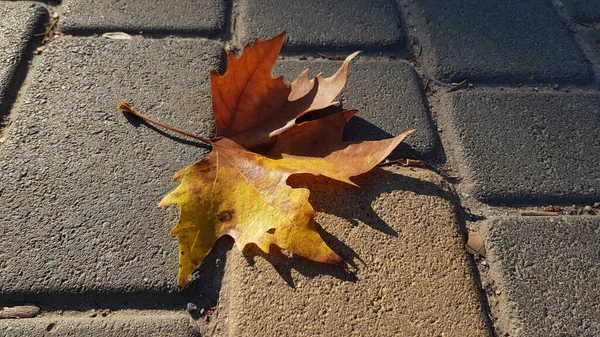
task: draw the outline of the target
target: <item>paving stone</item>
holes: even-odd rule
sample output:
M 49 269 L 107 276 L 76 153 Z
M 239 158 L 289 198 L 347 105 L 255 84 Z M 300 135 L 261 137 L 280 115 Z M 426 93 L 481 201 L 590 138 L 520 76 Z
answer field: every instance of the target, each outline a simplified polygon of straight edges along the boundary
M 63 0 L 64 15 L 60 22 L 61 31 L 73 34 L 96 32 L 121 31 L 137 34 L 141 33 L 189 34 L 206 36 L 216 34 L 225 29 L 227 10 L 227 0 L 184 0 L 172 1 L 167 4 L 151 0 L 112 0 L 98 1 L 74 0 Z
M 347 84 L 340 97 L 344 107 L 348 109 L 358 109 L 358 113 L 347 125 L 344 136 L 345 140 L 372 140 L 388 138 L 399 134 L 410 129 L 417 129 L 416 133 L 412 135 L 392 154 L 392 158 L 407 158 L 414 156 L 427 158 L 435 156 L 439 151 L 439 142 L 427 109 L 424 104 L 425 100 L 422 90 L 422 85 L 415 71 L 407 64 L 401 61 L 371 61 L 353 60 L 349 67 L 349 72 Z M 322 71 L 325 76 L 332 76 L 339 68 L 342 62 L 321 60 L 304 61 L 290 60 L 286 59 L 277 63 L 274 72 L 275 76 L 284 75 L 287 83 L 292 82 L 304 69 L 310 68 L 312 78 Z
M 43 8 L 31 4 L 10 2 L 0 2 L 0 16 L 2 19 L 0 22 L 0 117 L 7 114 L 8 107 L 5 105 L 10 103 L 5 101 L 7 95 L 9 90 L 16 90 L 16 88 L 11 88 L 15 74 L 23 58 L 27 47 L 32 38 L 36 28 L 46 12 Z
M 440 116 L 449 126 L 448 144 L 455 144 L 453 166 L 465 179 L 464 183 L 479 200 L 491 203 L 530 203 L 593 202 L 600 199 L 600 159 L 597 155 L 600 151 L 600 94 L 593 92 L 572 91 L 568 92 L 528 92 L 475 90 L 455 93 L 448 97 L 449 110 Z
M 189 316 L 184 313 L 161 312 L 160 314 L 142 312 L 136 315 L 125 315 L 119 312 L 114 312 L 106 317 L 72 317 L 56 315 L 33 319 L 0 320 L 0 333 L 6 337 L 39 336 L 54 336 L 71 337 L 88 336 L 92 337 L 99 336 L 121 336 L 125 337 L 136 336 L 160 337 L 169 336 L 200 336 L 200 334 Z
M 179 184 L 170 181 L 175 172 L 197 161 L 207 153 L 209 149 L 178 138 L 172 139 L 135 119 L 130 121 L 116 109 L 118 102 L 128 101 L 141 111 L 170 125 L 209 137 L 213 129 L 208 71 L 210 66 L 218 66 L 224 56 L 219 44 L 206 40 L 140 40 L 118 41 L 82 38 L 62 38 L 49 44 L 33 77 L 28 93 L 0 151 L 0 236 L 4 238 L 0 243 L 0 302 L 23 300 L 47 306 L 54 300 L 72 299 L 90 306 L 110 300 L 140 303 L 146 301 L 186 300 L 212 287 L 210 279 L 181 293 L 176 293 L 177 241 L 168 235 L 177 218 L 177 208 L 160 209 L 157 204 L 163 196 Z M 159 296 L 176 291 L 163 299 Z
M 586 22 L 584 23 L 596 22 L 600 23 L 600 3 L 596 0 L 561 0 L 561 5 L 565 6 L 567 10 L 571 17 L 579 21 Z
M 282 254 L 266 255 L 251 249 L 244 255 L 234 248 L 227 263 L 221 301 L 228 302 L 227 325 L 223 327 L 229 335 L 240 336 L 272 335 L 315 336 L 441 336 L 488 336 L 483 312 L 453 210 L 442 179 L 429 171 L 397 168 L 378 169 L 355 179 L 361 189 L 322 178 L 298 177 L 290 181 L 291 185 L 311 188 L 310 201 L 318 212 L 317 222 L 327 231 L 322 234 L 326 242 L 348 262 L 350 271 L 345 271 L 339 267 L 315 263 L 299 257 L 289 258 Z
M 308 50 L 324 51 L 331 50 L 381 50 L 400 49 L 404 44 L 405 36 L 401 28 L 402 24 L 397 8 L 392 0 L 374 0 L 370 1 L 350 0 L 342 2 L 331 0 L 312 1 L 308 0 L 290 1 L 256 0 L 245 0 L 240 3 L 240 13 L 238 19 L 238 26 L 241 43 L 246 45 L 252 42 L 255 38 L 262 39 L 269 38 L 287 30 L 286 43 L 283 50 L 304 52 Z
M 546 0 L 469 1 L 455 0 L 443 1 L 417 0 L 420 10 L 426 21 L 426 28 L 422 31 L 416 31 L 423 46 L 424 64 L 430 74 L 440 80 L 450 82 L 458 82 L 466 79 L 472 82 L 533 83 L 541 82 L 578 83 L 588 83 L 594 80 L 593 70 L 550 2 Z
M 600 217 L 590 216 L 576 217 L 513 218 L 488 220 L 482 227 L 490 270 L 490 276 L 499 296 L 493 296 L 490 300 L 496 320 L 496 327 L 500 329 L 499 335 L 522 336 L 600 336 L 600 294 L 597 289 L 597 284 L 600 277 Z

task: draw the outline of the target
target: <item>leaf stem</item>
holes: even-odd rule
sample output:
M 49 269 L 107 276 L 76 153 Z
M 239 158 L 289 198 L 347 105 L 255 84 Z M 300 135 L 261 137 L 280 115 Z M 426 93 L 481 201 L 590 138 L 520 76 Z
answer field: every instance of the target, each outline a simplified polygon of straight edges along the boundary
M 119 110 L 133 115 L 144 120 L 145 121 L 158 126 L 162 127 L 166 129 L 183 135 L 189 137 L 207 144 L 212 145 L 212 141 L 206 138 L 198 136 L 192 134 L 172 127 L 157 121 L 146 116 L 138 112 L 128 103 L 123 102 L 118 105 Z

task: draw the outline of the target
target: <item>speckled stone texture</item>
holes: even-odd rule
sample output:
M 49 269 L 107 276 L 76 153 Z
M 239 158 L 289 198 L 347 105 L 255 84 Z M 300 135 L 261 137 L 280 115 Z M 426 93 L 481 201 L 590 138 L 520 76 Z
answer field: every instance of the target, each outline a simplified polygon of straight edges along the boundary
M 459 82 L 465 79 L 470 82 L 503 83 L 592 83 L 594 76 L 592 68 L 552 5 L 551 1 L 543 0 L 468 1 L 460 0 L 435 1 L 431 0 L 417 0 L 419 10 L 425 21 L 425 27 L 418 27 L 415 32 L 422 44 L 424 65 L 430 76 L 442 81 Z
M 59 23 L 62 31 L 73 34 L 99 32 L 122 31 L 136 34 L 143 33 L 174 34 L 186 34 L 200 36 L 210 36 L 220 33 L 225 29 L 227 12 L 228 0 L 180 0 L 167 2 L 163 1 L 143 0 L 106 0 L 100 1 L 74 0 L 63 0 L 64 16 Z
M 596 92 L 558 92 L 554 91 L 538 92 L 531 90 L 527 92 L 484 90 L 451 93 L 447 98 L 447 111 L 439 115 L 449 127 L 449 138 L 454 167 L 464 179 L 463 183 L 475 197 L 485 202 L 514 204 L 595 202 L 600 199 L 600 131 L 600 94 Z
M 600 276 L 600 218 L 596 216 L 565 217 L 519 218 L 493 219 L 485 222 L 482 229 L 487 251 L 487 257 L 490 267 L 490 283 L 496 288 L 497 298 L 492 300 L 497 320 L 496 326 L 500 335 L 541 337 L 546 336 L 600 336 L 600 294 L 597 290 L 597 282 Z
M 286 1 L 260 0 L 241 0 L 239 4 L 240 12 L 239 19 L 239 39 L 242 44 L 250 44 L 255 38 L 263 39 L 277 35 L 283 31 L 287 32 L 286 43 L 283 50 L 289 51 L 293 50 L 304 52 L 308 50 L 325 51 L 339 50 L 352 51 L 359 49 L 376 51 L 397 50 L 404 47 L 405 37 L 399 12 L 394 2 L 390 0 L 349 0 L 342 2 L 334 0 L 324 0 L 316 1 L 308 0 Z

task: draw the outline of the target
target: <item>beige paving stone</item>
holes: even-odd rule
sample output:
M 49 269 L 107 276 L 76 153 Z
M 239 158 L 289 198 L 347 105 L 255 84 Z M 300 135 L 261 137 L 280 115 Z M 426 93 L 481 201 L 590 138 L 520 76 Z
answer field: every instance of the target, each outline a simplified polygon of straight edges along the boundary
M 261 254 L 257 248 L 246 250 L 244 255 L 234 248 L 228 258 L 221 297 L 221 308 L 227 308 L 227 318 L 217 331 L 217 335 L 242 336 L 466 336 L 489 336 L 488 329 L 458 226 L 455 220 L 454 208 L 444 183 L 436 174 L 421 169 L 387 167 L 356 178 L 361 189 L 324 179 L 307 176 L 291 177 L 290 184 L 311 188 L 311 202 L 319 214 L 317 220 L 326 232 L 322 235 L 331 247 L 349 262 L 349 272 L 340 268 L 314 263 L 299 257 L 288 258 L 282 253 L 267 255 Z

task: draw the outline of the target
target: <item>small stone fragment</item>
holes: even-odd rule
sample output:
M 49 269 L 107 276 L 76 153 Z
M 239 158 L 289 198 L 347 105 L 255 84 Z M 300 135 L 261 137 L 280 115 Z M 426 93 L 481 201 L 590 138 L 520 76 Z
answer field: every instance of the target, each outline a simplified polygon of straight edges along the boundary
M 600 208 L 600 202 L 596 202 L 593 204 L 593 208 L 597 208 L 596 209 Z
M 40 307 L 33 305 L 24 305 L 22 306 L 8 307 L 4 307 L 0 312 L 0 319 L 23 318 L 32 318 L 36 316 L 40 313 Z
M 470 254 L 474 254 L 480 255 L 484 257 L 486 256 L 486 251 L 482 236 L 479 232 L 475 232 L 471 231 L 468 234 L 468 241 L 466 245 L 465 246 L 467 250 Z
M 189 312 L 187 313 L 193 314 L 197 313 L 199 309 L 198 308 L 196 304 L 192 303 L 187 303 L 186 310 Z
M 587 214 L 593 213 L 593 210 L 591 206 L 587 205 L 583 208 L 583 212 L 585 213 L 589 213 Z
M 132 37 L 128 34 L 123 32 L 107 32 L 102 35 L 102 37 L 109 39 L 120 40 L 130 40 L 131 38 Z

